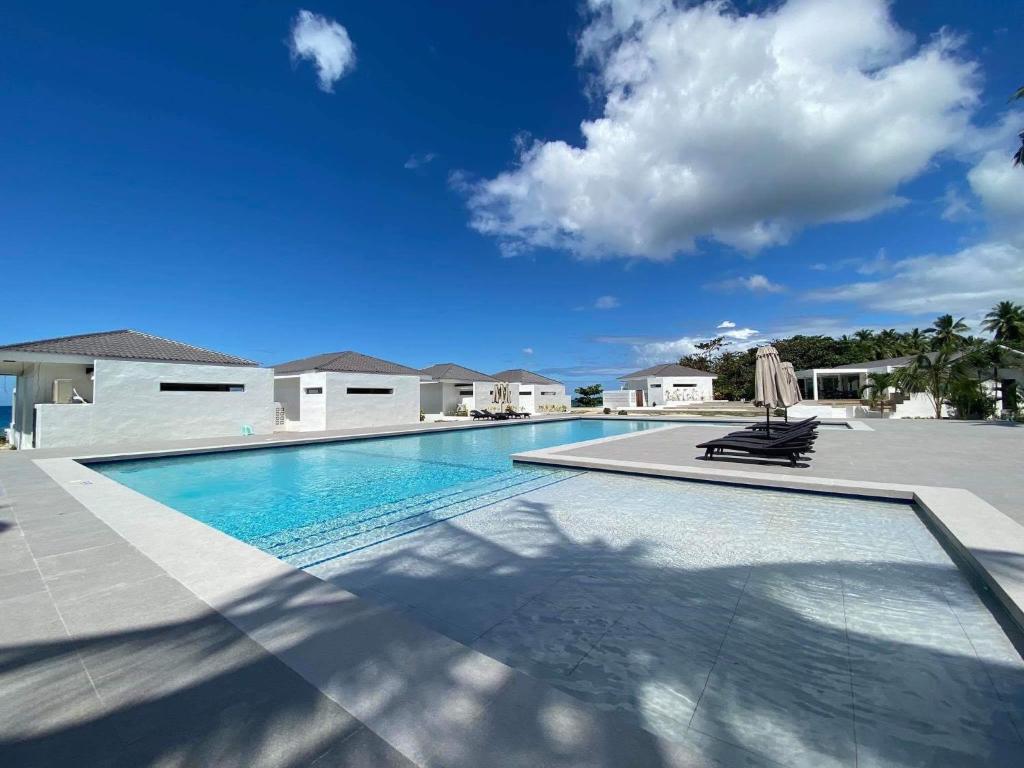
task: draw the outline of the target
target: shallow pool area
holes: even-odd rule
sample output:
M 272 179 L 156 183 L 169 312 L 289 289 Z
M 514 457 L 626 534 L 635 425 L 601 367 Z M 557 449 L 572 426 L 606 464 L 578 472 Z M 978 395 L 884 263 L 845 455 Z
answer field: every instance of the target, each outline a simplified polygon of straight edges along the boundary
M 312 565 L 498 501 L 571 477 L 574 472 L 514 466 L 509 457 L 518 452 L 672 426 L 664 422 L 608 419 L 508 424 L 501 426 L 264 449 L 90 464 L 91 468 L 139 492 L 299 567 Z
M 1024 764 L 1024 663 L 1002 627 L 909 503 L 905 503 L 584 472 L 574 477 L 309 569 L 312 574 L 396 611 L 575 697 L 700 755 L 699 765 L 824 767 L 1017 766 Z

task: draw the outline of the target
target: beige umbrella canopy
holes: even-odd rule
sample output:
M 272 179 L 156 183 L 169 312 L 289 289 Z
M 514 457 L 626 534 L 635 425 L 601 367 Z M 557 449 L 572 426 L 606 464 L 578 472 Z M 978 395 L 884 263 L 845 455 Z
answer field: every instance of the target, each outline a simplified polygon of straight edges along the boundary
M 782 366 L 777 350 L 771 345 L 757 348 L 755 363 L 755 404 L 766 408 L 766 423 L 770 435 L 770 413 L 772 408 L 786 405 L 784 399 L 788 397 L 787 386 L 787 379 L 782 370 Z
M 782 395 L 782 405 L 786 408 L 790 407 L 799 403 L 802 399 L 798 383 L 793 365 L 789 362 L 780 362 L 780 368 L 783 378 L 784 385 Z

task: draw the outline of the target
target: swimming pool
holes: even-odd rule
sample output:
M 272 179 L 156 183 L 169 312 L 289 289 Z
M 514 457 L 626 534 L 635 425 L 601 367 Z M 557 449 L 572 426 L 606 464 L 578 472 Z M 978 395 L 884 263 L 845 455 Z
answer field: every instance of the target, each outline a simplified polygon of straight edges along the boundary
M 518 466 L 514 467 L 509 457 L 513 453 L 669 426 L 666 422 L 635 420 L 575 420 L 436 432 L 393 437 L 221 453 L 91 464 L 92 468 L 126 486 L 299 567 L 310 566 L 496 502 L 567 479 L 577 472 Z

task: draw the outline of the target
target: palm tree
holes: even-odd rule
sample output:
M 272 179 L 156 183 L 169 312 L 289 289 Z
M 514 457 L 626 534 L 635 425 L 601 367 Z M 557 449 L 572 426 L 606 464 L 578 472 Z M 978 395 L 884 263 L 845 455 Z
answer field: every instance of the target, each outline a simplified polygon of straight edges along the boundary
M 937 318 L 926 332 L 931 336 L 933 350 L 939 350 L 947 348 L 954 349 L 962 347 L 965 341 L 963 333 L 970 328 L 963 322 L 964 318 L 954 320 L 953 316 L 948 313 Z
M 1014 166 L 1024 165 L 1024 131 L 1019 134 L 1022 145 L 1013 156 Z M 1024 86 L 1023 86 L 1017 90 L 1011 100 L 1024 99 Z
M 939 347 L 938 352 L 918 354 L 909 365 L 895 372 L 895 384 L 903 391 L 909 393 L 924 393 L 931 399 L 935 412 L 935 419 L 942 419 L 942 405 L 950 403 L 954 390 L 965 378 L 970 379 L 968 366 L 963 355 L 949 345 Z
M 896 387 L 896 377 L 894 373 L 876 372 L 867 375 L 868 383 L 861 388 L 861 393 L 865 395 L 869 403 L 869 408 L 879 407 L 880 418 L 884 418 L 888 395 L 888 390 Z
M 875 336 L 874 332 L 869 329 L 861 329 L 852 334 L 855 340 L 854 345 L 855 350 L 858 355 L 865 359 L 871 358 L 873 354 L 873 347 Z
M 874 338 L 873 349 L 874 359 L 879 360 L 885 359 L 897 356 L 900 352 L 900 336 L 898 332 L 894 329 L 884 329 Z
M 984 380 L 983 376 L 987 376 L 990 370 L 992 386 L 990 399 L 994 402 L 1004 398 L 1003 388 L 999 375 L 999 369 L 1006 366 L 1008 356 L 1006 351 L 1000 343 L 993 341 L 980 341 L 969 348 L 964 357 L 964 363 L 977 371 L 977 383 L 979 390 L 983 391 L 982 385 Z
M 910 332 L 903 334 L 903 352 L 906 354 L 916 354 L 928 349 L 929 345 L 929 340 L 927 334 L 918 328 L 914 328 Z
M 982 327 L 986 331 L 992 333 L 996 341 L 1007 342 L 1011 343 L 1024 341 L 1024 307 L 1011 301 L 1000 301 L 991 311 L 986 314 Z

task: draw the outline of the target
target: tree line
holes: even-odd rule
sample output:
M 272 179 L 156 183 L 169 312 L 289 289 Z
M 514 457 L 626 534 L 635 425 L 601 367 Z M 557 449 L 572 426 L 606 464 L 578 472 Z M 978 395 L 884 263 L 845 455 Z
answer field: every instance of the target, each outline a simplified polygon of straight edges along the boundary
M 982 328 L 991 338 L 983 338 L 969 334 L 964 318 L 957 319 L 950 314 L 940 315 L 929 328 L 899 331 L 893 328 L 877 331 L 865 329 L 837 338 L 823 335 L 800 335 L 774 340 L 780 359 L 791 362 L 796 370 L 826 368 L 898 357 L 911 357 L 908 365 L 893 374 L 892 378 L 871 380 L 866 395 L 878 398 L 880 393 L 896 391 L 910 394 L 918 391 L 929 395 L 939 416 L 943 405 L 952 405 L 960 416 L 980 417 L 990 415 L 994 409 L 994 400 L 1000 393 L 985 392 L 983 372 L 993 372 L 989 378 L 999 379 L 996 373 L 999 367 L 1021 368 L 1020 357 L 1008 352 L 1007 348 L 1024 351 L 1024 307 L 1007 300 L 999 303 L 985 317 Z M 727 339 L 720 336 L 698 344 L 695 352 L 680 358 L 679 364 L 718 375 L 715 382 L 716 397 L 729 400 L 753 400 L 756 349 L 730 350 Z M 1019 358 L 1016 362 L 1008 360 L 1008 355 Z

